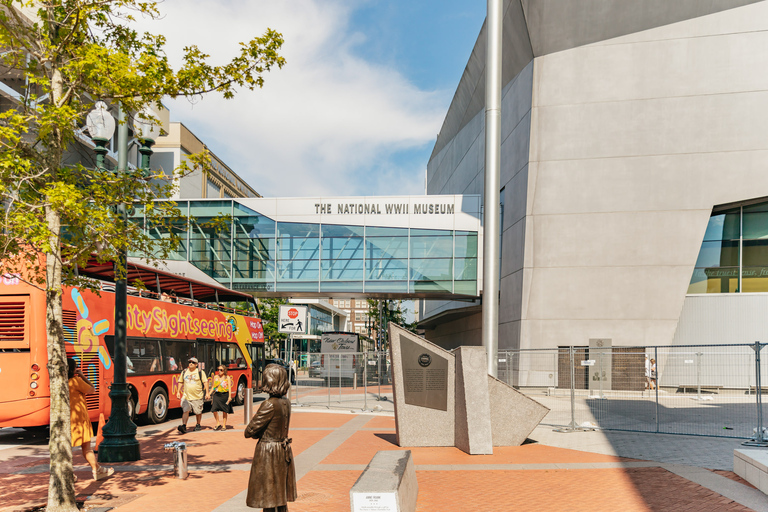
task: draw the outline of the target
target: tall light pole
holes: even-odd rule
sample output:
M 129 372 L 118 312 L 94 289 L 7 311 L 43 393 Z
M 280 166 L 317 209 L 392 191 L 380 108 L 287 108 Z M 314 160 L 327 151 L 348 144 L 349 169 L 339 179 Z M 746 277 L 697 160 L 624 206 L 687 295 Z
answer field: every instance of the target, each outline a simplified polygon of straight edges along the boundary
M 487 354 L 488 373 L 493 377 L 497 377 L 498 353 L 499 289 L 500 231 L 500 143 L 502 36 L 503 15 L 502 0 L 487 0 L 487 13 L 486 24 L 487 38 L 485 108 L 484 230 L 483 283 L 482 318 L 482 342 Z
M 135 461 L 140 459 L 140 446 L 135 436 L 137 428 L 128 414 L 127 400 L 130 396 L 126 380 L 127 374 L 126 358 L 127 350 L 127 248 L 121 247 L 115 266 L 115 316 L 114 349 L 114 376 L 109 395 L 111 400 L 111 410 L 109 422 L 102 429 L 104 440 L 99 446 L 98 458 L 100 462 L 112 462 Z M 159 129 L 151 120 L 151 115 L 145 109 L 142 113 L 147 119 L 137 119 L 134 123 L 135 133 L 140 143 L 140 152 L 142 156 L 141 166 L 146 176 L 149 166 L 149 158 L 152 153 L 151 146 L 159 135 Z M 128 125 L 124 109 L 121 104 L 119 111 L 118 142 L 118 164 L 116 172 L 125 172 L 127 168 L 128 136 Z M 117 206 L 117 214 L 121 222 L 127 222 L 126 204 L 120 202 Z

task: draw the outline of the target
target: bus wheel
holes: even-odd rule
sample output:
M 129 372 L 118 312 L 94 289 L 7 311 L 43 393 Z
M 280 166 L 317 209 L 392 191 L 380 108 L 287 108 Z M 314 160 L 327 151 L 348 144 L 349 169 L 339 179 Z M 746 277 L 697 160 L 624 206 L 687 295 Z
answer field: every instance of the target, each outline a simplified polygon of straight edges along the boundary
M 246 381 L 242 379 L 238 383 L 237 390 L 235 398 L 235 405 L 243 405 L 245 400 Z
M 127 409 L 128 416 L 130 420 L 135 422 L 136 416 L 136 404 L 132 396 L 129 396 L 127 400 Z
M 156 387 L 149 396 L 147 415 L 150 421 L 155 424 L 162 423 L 166 419 L 168 412 L 168 396 L 164 389 L 160 387 Z

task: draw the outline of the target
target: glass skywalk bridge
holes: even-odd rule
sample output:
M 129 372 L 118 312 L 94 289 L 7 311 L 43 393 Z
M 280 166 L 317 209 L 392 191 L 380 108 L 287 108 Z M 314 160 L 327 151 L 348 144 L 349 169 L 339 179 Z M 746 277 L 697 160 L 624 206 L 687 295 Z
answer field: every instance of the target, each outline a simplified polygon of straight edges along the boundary
M 179 209 L 193 220 L 173 228 L 183 242 L 171 259 L 187 261 L 224 286 L 266 297 L 287 296 L 299 297 L 356 296 L 399 298 L 415 297 L 442 298 L 476 297 L 478 293 L 478 260 L 480 256 L 480 197 L 467 196 L 425 196 L 314 198 L 253 198 L 177 201 Z M 168 232 L 146 224 L 140 209 L 132 219 L 143 224 L 148 233 L 157 238 L 170 236 Z

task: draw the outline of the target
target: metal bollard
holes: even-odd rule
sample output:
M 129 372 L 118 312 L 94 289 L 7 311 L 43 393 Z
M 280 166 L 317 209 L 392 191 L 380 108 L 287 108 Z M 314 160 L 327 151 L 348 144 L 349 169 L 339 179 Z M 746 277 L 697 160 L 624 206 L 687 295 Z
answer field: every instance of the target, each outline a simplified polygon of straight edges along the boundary
M 244 424 L 248 425 L 253 415 L 253 388 L 245 388 L 244 406 L 243 410 L 244 414 Z
M 187 454 L 185 442 L 173 442 L 164 444 L 164 452 L 174 451 L 174 473 L 177 479 L 186 479 L 188 475 Z

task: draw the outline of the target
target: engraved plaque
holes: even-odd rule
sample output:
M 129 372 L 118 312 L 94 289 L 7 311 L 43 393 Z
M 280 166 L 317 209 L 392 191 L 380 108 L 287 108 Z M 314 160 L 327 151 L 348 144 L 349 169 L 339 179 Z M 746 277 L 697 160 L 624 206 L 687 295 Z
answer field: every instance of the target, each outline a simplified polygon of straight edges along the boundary
M 401 367 L 403 371 L 403 385 L 405 404 L 418 406 L 447 411 L 448 377 L 448 359 L 404 337 L 401 337 Z

